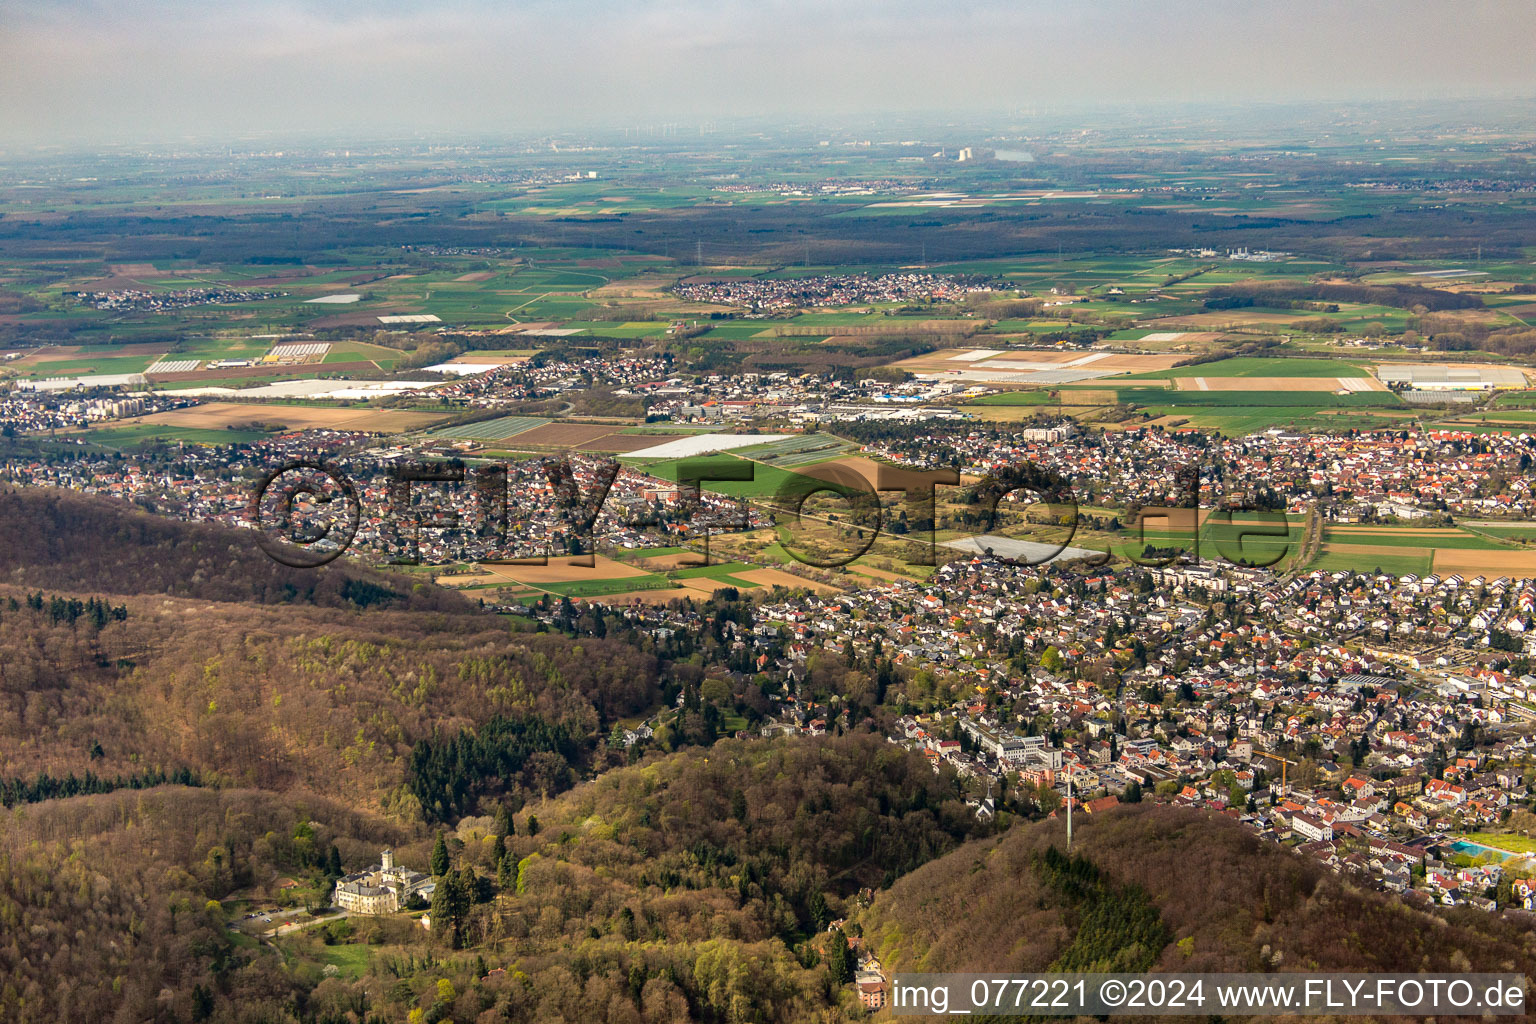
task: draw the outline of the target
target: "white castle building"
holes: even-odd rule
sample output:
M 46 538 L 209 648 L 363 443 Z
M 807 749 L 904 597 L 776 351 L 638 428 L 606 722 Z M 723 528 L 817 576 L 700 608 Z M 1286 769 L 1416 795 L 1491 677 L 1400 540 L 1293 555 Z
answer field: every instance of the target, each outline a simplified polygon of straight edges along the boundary
M 428 898 L 433 887 L 432 879 L 427 875 L 394 865 L 392 851 L 386 848 L 381 854 L 381 862 L 366 871 L 346 876 L 338 880 L 333 897 L 334 905 L 350 912 L 361 914 L 388 914 L 401 910 L 411 895 L 418 894 Z

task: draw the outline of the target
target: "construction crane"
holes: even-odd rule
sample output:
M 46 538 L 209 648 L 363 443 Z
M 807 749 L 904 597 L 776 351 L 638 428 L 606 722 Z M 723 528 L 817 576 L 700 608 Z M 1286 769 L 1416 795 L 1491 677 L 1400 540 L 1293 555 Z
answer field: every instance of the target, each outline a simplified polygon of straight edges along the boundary
M 1262 752 L 1258 752 L 1258 756 L 1271 760 L 1278 761 L 1282 764 L 1282 794 L 1288 794 L 1289 791 L 1286 774 L 1286 769 L 1288 765 L 1292 765 L 1299 764 L 1299 762 L 1287 759 L 1278 755 Z

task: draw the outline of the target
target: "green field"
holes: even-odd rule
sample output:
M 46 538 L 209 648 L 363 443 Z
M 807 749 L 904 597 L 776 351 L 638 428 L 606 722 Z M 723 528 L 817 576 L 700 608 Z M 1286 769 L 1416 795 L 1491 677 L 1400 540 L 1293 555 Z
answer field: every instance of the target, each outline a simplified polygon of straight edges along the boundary
M 1341 533 L 1325 529 L 1325 542 L 1401 548 L 1405 546 L 1421 545 L 1431 549 L 1482 550 L 1498 550 L 1507 547 L 1497 542 L 1470 534 L 1427 537 L 1423 536 L 1395 535 L 1388 528 L 1380 533 Z
M 1221 408 L 1230 409 L 1287 408 L 1315 410 L 1324 409 L 1402 408 L 1406 405 L 1398 395 L 1388 392 L 1354 392 L 1346 394 L 1323 392 L 1223 391 L 1179 391 L 1145 387 L 1116 388 L 1119 401 L 1138 405 L 1177 408 Z
M 1378 570 L 1397 576 L 1408 574 L 1426 575 L 1430 572 L 1432 564 L 1432 551 L 1404 551 L 1398 554 L 1365 555 L 1329 552 L 1325 545 L 1321 553 L 1307 568 L 1332 571 L 1374 572 Z
M 1332 377 L 1371 376 L 1369 364 L 1336 358 L 1316 359 L 1245 357 L 1236 357 L 1132 375 L 1122 379 L 1139 380 L 1195 378 L 1268 377 L 1304 377 L 1323 378 Z
M 1536 540 L 1536 523 L 1508 523 L 1490 524 L 1478 523 L 1472 524 L 1462 523 L 1464 528 L 1471 529 L 1497 537 L 1518 540 Z
M 736 572 L 750 571 L 759 567 L 747 563 L 737 562 L 730 562 L 670 571 L 669 577 L 675 579 L 705 578 L 719 580 L 728 580 L 746 587 L 752 587 L 757 585 L 750 582 L 735 580 L 732 574 Z
M 359 942 L 346 944 L 322 946 L 320 952 L 320 959 L 326 965 L 336 967 L 341 977 L 354 980 L 363 977 L 373 959 L 373 951 L 367 944 Z
M 144 424 L 126 427 L 96 429 L 77 435 L 90 443 L 112 447 L 128 447 L 156 441 L 182 442 L 205 445 L 224 445 L 260 441 L 272 435 L 265 432 L 168 426 L 164 425 Z
M 645 462 L 629 461 L 632 468 L 675 483 L 680 470 L 685 464 L 704 465 L 722 465 L 718 460 L 731 460 L 725 465 L 744 464 L 752 467 L 753 477 L 752 481 L 705 481 L 700 485 L 706 490 L 731 497 L 753 500 L 769 499 L 783 491 L 792 494 L 804 493 L 814 486 L 820 492 L 843 492 L 843 488 L 771 465 L 723 454 L 708 456 Z
M 1025 390 L 1001 392 L 982 396 L 973 400 L 967 404 L 973 405 L 1014 407 L 1019 406 L 1031 406 L 1053 404 L 1053 400 L 1047 391 L 1043 390 Z
M 574 598 L 595 597 L 637 591 L 673 589 L 678 585 L 659 575 L 648 575 L 604 580 L 583 580 L 564 582 L 540 583 L 537 588 L 557 595 Z

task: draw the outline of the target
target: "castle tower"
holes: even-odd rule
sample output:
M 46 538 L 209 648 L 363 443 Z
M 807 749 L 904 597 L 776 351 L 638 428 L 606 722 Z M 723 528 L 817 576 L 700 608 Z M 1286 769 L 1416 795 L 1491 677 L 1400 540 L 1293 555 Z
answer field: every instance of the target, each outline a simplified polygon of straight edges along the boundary
M 384 849 L 381 855 L 381 867 L 383 871 L 389 871 L 393 869 L 393 860 L 392 849 Z

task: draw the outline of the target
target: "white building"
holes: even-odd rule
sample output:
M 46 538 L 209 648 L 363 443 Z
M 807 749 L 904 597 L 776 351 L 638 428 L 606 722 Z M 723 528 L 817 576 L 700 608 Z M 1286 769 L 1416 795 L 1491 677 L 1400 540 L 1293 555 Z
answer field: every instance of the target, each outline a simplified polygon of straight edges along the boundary
M 402 909 L 411 895 L 428 896 L 434 884 L 429 876 L 394 865 L 392 851 L 386 848 L 381 854 L 381 862 L 366 871 L 346 876 L 338 880 L 332 902 L 341 909 L 360 914 L 373 915 L 393 913 Z

